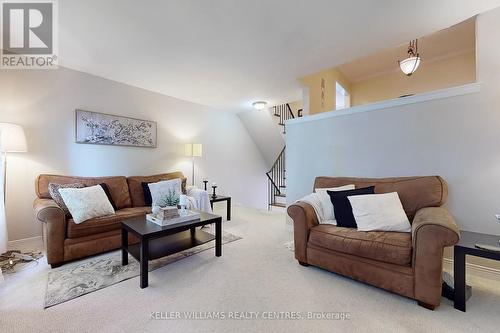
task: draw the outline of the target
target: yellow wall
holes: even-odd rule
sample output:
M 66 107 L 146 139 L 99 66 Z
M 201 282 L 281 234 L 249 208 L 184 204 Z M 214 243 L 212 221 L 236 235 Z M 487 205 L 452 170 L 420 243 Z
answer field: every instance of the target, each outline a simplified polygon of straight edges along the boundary
M 304 77 L 299 79 L 301 83 L 309 88 L 309 114 L 314 114 L 322 112 L 334 110 L 335 108 L 336 86 L 336 82 L 340 83 L 349 94 L 351 89 L 351 84 L 339 70 L 335 68 L 327 70 Z M 323 78 L 325 83 L 324 92 L 324 99 L 321 98 L 322 91 L 321 84 Z
M 426 63 L 424 58 L 417 71 L 412 76 L 407 77 L 399 70 L 351 84 L 351 106 L 366 104 L 399 97 L 408 94 L 415 94 L 475 82 L 476 78 L 476 74 L 475 52 L 471 51 L 464 54 L 441 60 Z
M 411 77 L 407 77 L 396 67 L 394 71 L 357 82 L 351 82 L 336 68 L 309 75 L 298 80 L 309 89 L 309 114 L 313 114 L 335 110 L 336 84 L 337 80 L 350 95 L 351 106 L 366 104 L 397 98 L 403 95 L 420 93 L 470 83 L 476 81 L 476 72 L 475 49 L 469 52 L 440 60 L 426 62 L 424 57 L 419 68 Z M 324 98 L 323 102 L 321 96 L 321 79 L 325 79 Z

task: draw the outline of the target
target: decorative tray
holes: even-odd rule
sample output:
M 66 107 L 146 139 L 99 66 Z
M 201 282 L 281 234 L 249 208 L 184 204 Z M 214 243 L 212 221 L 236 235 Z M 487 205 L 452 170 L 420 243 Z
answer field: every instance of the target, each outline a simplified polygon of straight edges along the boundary
M 186 212 L 179 211 L 179 216 L 174 218 L 168 219 L 163 219 L 163 220 L 156 217 L 151 214 L 147 214 L 146 217 L 147 221 L 154 223 L 161 226 L 165 226 L 190 221 L 199 220 L 200 218 L 200 213 L 188 210 L 184 211 Z

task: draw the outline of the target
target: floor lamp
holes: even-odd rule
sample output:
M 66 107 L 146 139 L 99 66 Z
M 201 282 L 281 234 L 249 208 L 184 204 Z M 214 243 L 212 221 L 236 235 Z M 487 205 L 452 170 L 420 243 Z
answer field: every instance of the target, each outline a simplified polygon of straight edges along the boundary
M 202 144 L 198 143 L 187 143 L 189 144 L 185 144 L 185 156 L 193 158 L 192 159 L 192 184 L 194 187 L 195 183 L 195 165 L 194 160 L 195 162 L 195 157 L 202 157 Z
M 0 151 L 2 155 L 3 167 L 3 177 L 2 181 L 3 185 L 3 201 L 4 207 L 6 201 L 7 165 L 7 157 L 8 153 L 14 153 L 25 152 L 27 151 L 27 147 L 25 135 L 23 128 L 19 125 L 8 123 L 0 123 Z M 6 251 L 7 241 L 7 231 L 5 218 L 0 223 L 0 253 L 4 253 Z

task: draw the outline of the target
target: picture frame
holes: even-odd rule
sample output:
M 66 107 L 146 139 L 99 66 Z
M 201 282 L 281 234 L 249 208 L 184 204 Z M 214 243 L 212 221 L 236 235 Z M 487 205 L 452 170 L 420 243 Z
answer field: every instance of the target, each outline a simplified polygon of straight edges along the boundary
M 153 148 L 157 148 L 157 123 L 153 121 L 104 113 L 90 111 L 79 109 L 75 109 L 75 142 L 79 144 L 111 145 L 118 146 L 132 147 Z

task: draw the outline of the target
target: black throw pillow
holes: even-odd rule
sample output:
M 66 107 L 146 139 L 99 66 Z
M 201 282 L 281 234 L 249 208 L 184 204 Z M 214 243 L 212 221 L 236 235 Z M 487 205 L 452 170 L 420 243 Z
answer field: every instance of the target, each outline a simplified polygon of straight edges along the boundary
M 152 197 L 148 182 L 141 182 L 142 188 L 143 189 L 145 205 L 148 206 L 152 206 Z
M 334 208 L 335 217 L 337 222 L 337 226 L 342 227 L 353 228 L 357 228 L 357 225 L 354 216 L 352 212 L 352 207 L 348 198 L 348 196 L 363 195 L 370 194 L 374 194 L 374 190 L 375 186 L 371 186 L 369 187 L 351 190 L 337 191 L 326 191 L 329 195 Z
M 107 184 L 103 183 L 99 184 L 104 191 L 108 199 L 112 206 L 115 211 L 117 210 L 117 207 L 111 195 L 111 193 Z

